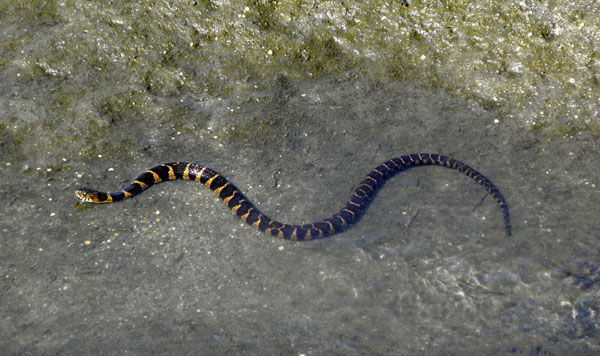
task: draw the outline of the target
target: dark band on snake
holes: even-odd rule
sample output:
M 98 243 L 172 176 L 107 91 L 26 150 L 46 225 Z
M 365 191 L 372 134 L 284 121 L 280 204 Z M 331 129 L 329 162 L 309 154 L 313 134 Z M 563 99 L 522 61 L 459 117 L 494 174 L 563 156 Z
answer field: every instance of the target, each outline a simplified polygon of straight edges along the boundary
M 508 206 L 503 196 L 498 189 L 490 180 L 474 169 L 459 161 L 436 154 L 411 154 L 388 160 L 375 168 L 363 179 L 356 189 L 345 207 L 331 217 L 311 224 L 297 225 L 286 224 L 273 220 L 258 210 L 241 192 L 237 187 L 221 174 L 198 163 L 179 162 L 162 164 L 151 168 L 134 179 L 132 183 L 118 192 L 104 192 L 83 188 L 77 190 L 76 195 L 82 202 L 101 203 L 111 203 L 135 196 L 152 186 L 159 183 L 172 180 L 194 180 L 203 184 L 217 194 L 240 219 L 253 227 L 270 235 L 293 240 L 306 240 L 326 237 L 341 232 L 357 222 L 364 213 L 377 192 L 389 178 L 400 172 L 417 166 L 436 165 L 458 170 L 484 187 L 500 206 L 503 214 L 506 234 L 511 236 L 511 227 Z

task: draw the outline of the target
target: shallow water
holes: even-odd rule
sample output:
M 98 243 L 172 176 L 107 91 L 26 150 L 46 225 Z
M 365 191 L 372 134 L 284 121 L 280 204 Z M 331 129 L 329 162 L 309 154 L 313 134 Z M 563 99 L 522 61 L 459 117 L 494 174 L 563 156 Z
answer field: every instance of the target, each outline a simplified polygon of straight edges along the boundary
M 365 91 L 363 81 L 292 83 L 297 92 L 286 99 L 287 114 L 260 137 L 224 140 L 223 147 L 195 147 L 193 134 L 175 135 L 181 151 L 161 146 L 145 158 L 117 166 L 103 160 L 70 164 L 72 171 L 39 172 L 12 164 L 3 184 L 3 283 L 4 347 L 10 352 L 136 352 L 220 353 L 391 354 L 483 350 L 493 353 L 530 353 L 539 348 L 552 355 L 574 350 L 583 353 L 598 349 L 598 237 L 593 221 L 598 212 L 596 145 L 592 141 L 540 142 L 532 149 L 533 135 L 514 131 L 494 123 L 495 114 L 410 85 L 390 82 Z M 283 221 L 303 223 L 327 216 L 340 208 L 357 182 L 377 163 L 395 155 L 419 151 L 441 152 L 471 164 L 496 182 L 510 204 L 515 232 L 510 239 L 504 235 L 500 210 L 483 188 L 456 172 L 438 167 L 419 167 L 389 180 L 364 217 L 353 229 L 329 239 L 298 244 L 271 238 L 239 222 L 207 188 L 185 181 L 159 185 L 131 201 L 76 210 L 73 189 L 81 185 L 114 190 L 155 162 L 180 158 L 207 162 L 235 182 L 265 212 Z M 256 117 L 269 114 L 254 107 Z M 286 146 L 273 137 L 285 137 Z M 233 121 L 244 115 L 233 113 Z
M 0 349 L 3 354 L 290 354 L 323 355 L 471 354 L 593 354 L 599 351 L 600 236 L 595 223 L 600 212 L 600 147 L 592 131 L 567 140 L 548 137 L 507 119 L 502 110 L 492 110 L 410 82 L 376 78 L 352 69 L 317 78 L 247 78 L 228 95 L 212 81 L 208 91 L 187 85 L 151 89 L 162 72 L 152 67 L 147 74 L 148 90 L 139 82 L 119 82 L 119 76 L 128 73 L 127 63 L 115 64 L 116 73 L 63 71 L 64 75 L 24 74 L 17 57 L 4 62 L 0 77 L 6 85 L 0 90 L 2 129 L 1 148 L 0 295 Z M 360 222 L 349 231 L 325 240 L 297 243 L 271 238 L 240 222 L 208 189 L 190 182 L 173 182 L 160 185 L 131 200 L 113 205 L 77 207 L 73 190 L 81 186 L 115 191 L 149 166 L 176 160 L 198 161 L 226 174 L 266 214 L 285 222 L 302 223 L 326 217 L 340 209 L 363 176 L 385 159 L 418 151 L 440 153 L 464 161 L 491 179 L 503 193 L 511 208 L 513 237 L 505 237 L 500 209 L 483 188 L 457 172 L 439 167 L 418 167 L 388 181 Z M 215 67 L 212 56 L 198 66 Z M 16 30 L 4 27 L 4 37 Z M 117 48 L 113 42 L 98 48 Z

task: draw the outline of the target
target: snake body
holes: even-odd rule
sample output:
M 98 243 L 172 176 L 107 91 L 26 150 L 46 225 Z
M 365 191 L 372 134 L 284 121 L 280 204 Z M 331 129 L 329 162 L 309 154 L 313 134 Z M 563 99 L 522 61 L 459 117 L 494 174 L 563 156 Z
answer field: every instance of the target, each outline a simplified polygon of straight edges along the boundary
M 100 203 L 111 203 L 135 196 L 152 186 L 162 182 L 179 179 L 197 181 L 208 187 L 223 200 L 234 213 L 242 220 L 253 227 L 270 235 L 285 239 L 298 240 L 306 240 L 325 237 L 341 232 L 356 222 L 365 212 L 377 192 L 389 178 L 400 172 L 417 166 L 436 165 L 458 170 L 484 187 L 500 206 L 503 214 L 506 234 L 511 236 L 511 227 L 508 206 L 503 196 L 498 189 L 488 178 L 469 166 L 454 159 L 436 154 L 409 154 L 386 161 L 375 168 L 361 181 L 348 202 L 340 211 L 329 218 L 309 224 L 299 225 L 286 224 L 273 220 L 261 212 L 242 194 L 240 190 L 225 177 L 216 171 L 197 163 L 178 162 L 162 164 L 149 169 L 134 179 L 132 183 L 118 192 L 102 192 L 85 188 L 78 189 L 75 193 L 81 202 Z

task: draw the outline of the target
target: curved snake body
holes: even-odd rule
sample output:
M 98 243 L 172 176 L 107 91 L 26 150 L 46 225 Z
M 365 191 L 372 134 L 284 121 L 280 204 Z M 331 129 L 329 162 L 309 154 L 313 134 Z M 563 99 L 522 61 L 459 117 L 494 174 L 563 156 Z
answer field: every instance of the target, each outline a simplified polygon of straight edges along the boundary
M 242 220 L 253 227 L 270 235 L 293 240 L 306 240 L 325 237 L 340 232 L 349 227 L 363 215 L 377 192 L 389 178 L 400 172 L 417 166 L 436 165 L 458 170 L 482 185 L 496 201 L 502 209 L 506 234 L 511 236 L 511 227 L 508 206 L 502 194 L 490 180 L 474 169 L 459 161 L 436 154 L 411 154 L 388 160 L 372 170 L 361 182 L 346 205 L 340 211 L 329 218 L 311 224 L 295 225 L 281 223 L 270 218 L 258 210 L 241 192 L 237 187 L 221 174 L 198 163 L 174 162 L 152 167 L 134 179 L 132 183 L 118 192 L 102 192 L 85 188 L 77 189 L 76 194 L 81 202 L 102 203 L 111 203 L 135 196 L 152 186 L 162 182 L 179 179 L 197 181 L 208 187 L 223 200 L 234 213 Z

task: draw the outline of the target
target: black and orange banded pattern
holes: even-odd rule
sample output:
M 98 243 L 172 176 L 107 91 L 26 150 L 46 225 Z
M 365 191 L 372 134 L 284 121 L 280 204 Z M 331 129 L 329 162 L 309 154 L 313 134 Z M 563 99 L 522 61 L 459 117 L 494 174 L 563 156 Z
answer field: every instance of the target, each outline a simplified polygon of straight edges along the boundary
M 151 168 L 134 179 L 132 183 L 118 192 L 104 192 L 83 188 L 76 191 L 76 195 L 82 202 L 101 203 L 111 203 L 135 196 L 151 186 L 162 182 L 179 179 L 196 181 L 205 185 L 218 195 L 239 218 L 253 227 L 270 235 L 293 240 L 306 240 L 325 237 L 342 231 L 358 221 L 365 212 L 377 192 L 389 178 L 400 172 L 417 166 L 432 165 L 442 166 L 460 171 L 484 187 L 499 205 L 503 212 L 506 234 L 511 236 L 511 226 L 507 203 L 501 193 L 491 181 L 473 168 L 456 160 L 436 154 L 411 154 L 388 160 L 375 168 L 366 176 L 356 189 L 346 206 L 331 217 L 315 223 L 300 225 L 293 225 L 281 223 L 270 218 L 261 212 L 243 195 L 239 189 L 226 178 L 217 172 L 197 163 L 176 162 L 159 165 Z

